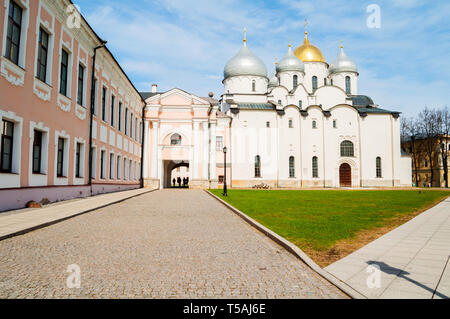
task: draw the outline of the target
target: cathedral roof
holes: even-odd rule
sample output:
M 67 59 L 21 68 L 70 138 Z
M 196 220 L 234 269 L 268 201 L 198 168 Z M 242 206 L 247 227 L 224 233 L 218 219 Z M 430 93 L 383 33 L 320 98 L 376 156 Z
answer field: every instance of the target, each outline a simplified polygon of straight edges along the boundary
M 294 53 L 297 58 L 304 62 L 321 62 L 326 63 L 326 61 L 320 49 L 310 43 L 308 39 L 308 32 L 305 31 L 305 37 L 304 41 L 302 45 L 296 49 Z
M 292 50 L 291 44 L 289 44 L 289 48 L 287 53 L 285 57 L 280 61 L 276 68 L 277 72 L 277 73 L 287 71 L 293 71 L 304 72 L 305 70 L 305 66 L 303 62 L 298 58 L 295 56 Z
M 245 36 L 243 46 L 237 54 L 227 62 L 224 71 L 224 78 L 234 77 L 232 76 L 251 75 L 256 76 L 267 77 L 267 70 L 266 66 L 263 61 L 252 52 L 250 50 L 247 46 L 247 41 Z
M 330 74 L 341 72 L 353 72 L 358 73 L 358 69 L 356 63 L 351 60 L 345 53 L 343 49 L 343 46 L 341 44 L 341 48 L 340 53 L 336 60 L 330 65 L 329 70 Z

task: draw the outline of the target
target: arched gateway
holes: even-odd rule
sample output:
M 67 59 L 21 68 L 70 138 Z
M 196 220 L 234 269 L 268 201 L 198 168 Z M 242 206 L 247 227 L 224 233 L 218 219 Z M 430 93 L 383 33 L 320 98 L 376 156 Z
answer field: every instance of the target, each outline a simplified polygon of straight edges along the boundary
M 217 188 L 219 179 L 223 176 L 223 156 L 222 149 L 217 146 L 218 141 L 221 141 L 221 147 L 227 145 L 229 138 L 229 124 L 230 118 L 218 111 L 218 101 L 211 97 L 201 98 L 178 89 L 174 89 L 163 93 L 157 93 L 155 88 L 154 92 L 142 94 L 146 101 L 146 106 L 144 114 L 144 128 L 147 138 L 144 142 L 144 166 L 143 170 L 145 186 L 155 188 L 168 188 L 172 186 L 172 172 L 179 167 L 187 167 L 185 178 L 189 179 L 189 188 Z

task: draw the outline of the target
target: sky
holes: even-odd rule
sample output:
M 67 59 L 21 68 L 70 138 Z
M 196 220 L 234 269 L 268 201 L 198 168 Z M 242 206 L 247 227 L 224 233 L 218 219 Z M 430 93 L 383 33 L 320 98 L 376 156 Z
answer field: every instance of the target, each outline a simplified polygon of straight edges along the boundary
M 450 104 L 450 0 L 388 0 L 384 1 L 344 0 L 263 0 L 136 0 L 132 1 L 112 0 L 74 0 L 83 15 L 99 36 L 108 42 L 108 47 L 139 91 L 150 91 L 153 83 L 158 84 L 158 91 L 165 91 L 177 87 L 199 96 L 206 96 L 212 91 L 218 99 L 223 92 L 223 70 L 226 62 L 236 54 L 242 45 L 243 29 L 247 28 L 248 47 L 266 63 L 270 75 L 274 70 L 274 60 L 284 58 L 291 40 L 294 49 L 303 43 L 305 18 L 308 20 L 308 29 L 310 42 L 320 48 L 329 64 L 336 60 L 342 39 L 346 54 L 357 63 L 359 70 L 359 94 L 368 95 L 381 107 L 400 112 L 407 116 L 417 115 L 424 107 L 439 108 Z M 368 9 L 373 3 L 379 7 L 379 20 L 372 19 L 376 12 Z M 376 27 L 367 21 L 377 22 Z

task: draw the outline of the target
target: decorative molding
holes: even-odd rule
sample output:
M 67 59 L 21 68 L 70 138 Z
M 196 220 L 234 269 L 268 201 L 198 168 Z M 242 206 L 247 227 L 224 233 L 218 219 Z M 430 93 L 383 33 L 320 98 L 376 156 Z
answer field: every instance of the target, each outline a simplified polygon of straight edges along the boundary
M 70 112 L 71 108 L 71 100 L 65 96 L 60 94 L 58 96 L 57 103 L 60 109 L 65 112 Z
M 86 108 L 77 104 L 75 109 L 75 113 L 77 117 L 81 120 L 85 120 L 86 119 L 86 115 L 87 113 Z
M 10 61 L 6 58 L 2 56 L 1 59 L 1 75 L 6 78 L 7 81 L 11 84 L 17 86 L 22 86 L 24 85 L 25 77 L 25 70 L 24 70 L 15 64 Z
M 51 100 L 51 92 L 52 88 L 46 84 L 35 78 L 34 80 L 34 84 L 33 88 L 34 94 L 40 98 L 42 100 L 46 102 Z

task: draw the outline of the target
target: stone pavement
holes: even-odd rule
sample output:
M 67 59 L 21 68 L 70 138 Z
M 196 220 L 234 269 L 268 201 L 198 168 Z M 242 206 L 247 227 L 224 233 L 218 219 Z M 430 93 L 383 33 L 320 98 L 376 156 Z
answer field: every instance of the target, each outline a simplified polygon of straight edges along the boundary
M 164 190 L 146 194 L 20 236 L 0 241 L 0 298 L 319 298 L 349 298 L 339 290 L 277 244 L 256 230 L 203 191 L 175 190 Z M 76 265 L 80 268 L 81 288 L 67 288 L 67 278 L 74 278 L 74 273 L 67 272 L 69 265 Z
M 100 195 L 87 198 L 56 203 L 40 209 L 25 209 L 3 213 L 0 213 L 0 240 L 14 235 L 20 233 L 26 232 L 41 226 L 78 215 L 114 203 L 149 192 L 149 189 L 138 189 L 134 190 L 113 193 Z
M 369 298 L 376 298 L 389 299 L 393 298 L 410 299 L 450 298 L 450 198 L 422 214 L 350 255 L 324 269 Z M 369 264 L 380 267 L 380 283 L 379 288 L 369 288 L 367 282 L 368 277 L 375 273 L 367 273 Z M 376 281 L 369 281 L 374 284 Z

